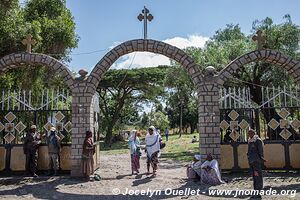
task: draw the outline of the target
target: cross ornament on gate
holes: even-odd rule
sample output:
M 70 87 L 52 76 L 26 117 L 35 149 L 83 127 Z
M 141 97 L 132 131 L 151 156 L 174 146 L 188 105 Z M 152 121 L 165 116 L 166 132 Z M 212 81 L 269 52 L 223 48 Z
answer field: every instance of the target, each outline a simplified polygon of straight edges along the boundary
M 263 49 L 264 45 L 266 41 L 266 37 L 262 35 L 262 31 L 260 30 L 259 30 L 255 33 L 257 34 L 253 36 L 252 39 L 253 41 L 257 41 L 257 49 L 259 50 Z
M 26 37 L 26 39 L 23 39 L 22 42 L 23 45 L 26 45 L 26 51 L 27 53 L 31 53 L 32 45 L 35 45 L 36 44 L 36 40 L 34 39 L 32 39 L 32 35 L 30 34 L 29 33 Z
M 137 18 L 138 18 L 139 22 L 140 21 L 144 20 L 144 39 L 147 39 L 147 23 L 148 19 L 150 21 L 152 21 L 154 17 L 153 16 L 152 14 L 148 14 L 149 12 L 149 11 L 144 5 L 144 10 L 143 8 L 142 13 L 139 14 Z

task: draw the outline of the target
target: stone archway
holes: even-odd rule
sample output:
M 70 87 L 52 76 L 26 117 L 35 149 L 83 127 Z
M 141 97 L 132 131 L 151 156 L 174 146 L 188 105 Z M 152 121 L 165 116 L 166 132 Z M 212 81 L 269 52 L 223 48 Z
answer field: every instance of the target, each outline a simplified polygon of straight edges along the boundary
M 68 68 L 68 67 L 59 61 L 52 57 L 44 54 L 21 52 L 23 53 L 15 53 L 5 56 L 0 59 L 0 73 L 4 73 L 9 70 L 22 67 L 23 64 L 42 65 L 53 69 L 57 74 L 61 75 L 62 78 L 71 91 L 74 98 L 72 98 L 72 123 L 76 128 L 79 121 L 77 116 L 78 110 L 76 104 L 78 100 L 79 96 L 85 96 L 78 93 L 83 93 L 83 91 L 79 89 L 82 84 L 76 80 L 72 72 Z M 72 142 L 75 138 L 75 140 L 76 141 L 76 135 L 78 135 L 78 129 L 74 129 L 72 132 Z M 81 149 L 82 143 L 80 147 L 78 142 L 72 143 L 72 149 L 73 149 Z M 74 153 L 72 150 L 72 157 Z M 75 137 L 73 137 L 73 133 Z
M 229 64 L 221 71 L 217 73 L 212 69 L 208 69 L 208 72 L 212 72 L 211 74 L 209 73 L 205 74 L 202 84 L 204 89 L 199 95 L 199 120 L 201 136 L 200 147 L 201 153 L 203 154 L 211 152 L 219 159 L 221 159 L 220 130 L 220 119 L 219 96 L 219 91 L 223 84 L 232 77 L 239 68 L 246 64 L 257 61 L 265 61 L 276 65 L 283 68 L 294 78 L 296 82 L 300 83 L 300 62 L 294 59 L 284 55 L 278 51 L 272 50 L 257 50 L 243 55 L 234 60 Z
M 47 66 L 51 68 L 57 73 L 61 75 L 64 81 L 71 90 L 74 88 L 74 77 L 71 71 L 64 64 L 52 57 L 44 54 L 30 53 L 14 53 L 9 55 L 5 56 L 0 59 L 0 73 L 5 73 L 7 70 L 22 67 L 19 65 L 26 64 L 31 64 Z
M 238 69 L 242 66 L 249 63 L 256 61 L 264 61 L 269 63 L 274 64 L 286 70 L 291 77 L 293 77 L 296 82 L 300 83 L 300 62 L 294 59 L 284 55 L 280 52 L 274 50 L 270 50 L 266 49 L 267 50 L 258 50 L 245 54 L 234 60 L 221 71 L 218 76 L 218 85 L 223 85 L 225 81 L 226 81 L 232 77 L 236 71 Z
M 78 145 L 83 143 L 84 137 L 84 133 L 86 129 L 92 129 L 94 120 L 93 110 L 91 102 L 92 98 L 101 79 L 106 72 L 117 59 L 126 54 L 133 52 L 149 52 L 161 54 L 176 61 L 181 64 L 182 67 L 186 69 L 188 73 L 191 77 L 197 89 L 199 99 L 199 106 L 205 95 L 213 95 L 208 92 L 207 85 L 203 83 L 203 76 L 194 60 L 182 50 L 176 47 L 160 41 L 139 39 L 127 41 L 117 46 L 107 53 L 96 65 L 89 76 L 84 80 L 75 81 L 76 86 L 75 90 L 76 92 L 73 96 L 73 119 L 74 117 L 77 123 L 73 127 L 72 150 L 72 175 L 76 176 L 80 174 L 80 166 L 81 154 L 82 148 Z M 208 152 L 212 150 L 211 153 L 215 155 L 219 159 L 219 153 L 217 150 L 208 149 L 216 147 L 219 141 L 207 139 L 207 143 L 200 147 L 202 152 Z M 202 130 L 201 133 L 208 138 L 211 136 L 212 130 L 207 128 L 207 124 L 201 123 L 204 116 L 200 115 L 203 111 L 199 108 L 199 128 Z M 207 105 L 203 104 L 203 106 L 212 106 L 209 104 Z M 210 123 L 209 126 L 213 126 Z
M 191 57 L 187 55 L 184 51 L 176 47 L 160 41 L 152 40 L 147 40 L 139 39 L 127 41 L 117 46 L 107 53 L 97 64 L 92 71 L 89 77 L 88 82 L 92 83 L 94 91 L 105 73 L 116 60 L 122 56 L 134 52 L 148 52 L 160 54 L 172 59 L 180 63 L 183 68 L 185 68 L 191 77 L 194 83 L 198 88 L 203 78 L 201 74 L 197 65 Z

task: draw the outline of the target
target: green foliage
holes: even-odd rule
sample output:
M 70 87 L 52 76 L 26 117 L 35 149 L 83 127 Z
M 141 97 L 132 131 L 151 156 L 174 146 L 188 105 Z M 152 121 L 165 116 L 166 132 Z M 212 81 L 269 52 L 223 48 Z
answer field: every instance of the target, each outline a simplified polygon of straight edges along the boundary
M 190 77 L 187 73 L 186 70 L 177 64 L 174 65 L 169 71 L 165 79 L 165 85 L 168 89 L 168 93 L 166 111 L 168 115 L 170 122 L 170 126 L 173 128 L 178 127 L 180 123 L 180 119 L 181 107 L 182 105 L 182 112 L 183 110 L 182 117 L 183 127 L 188 128 L 186 127 L 191 127 L 191 131 L 193 132 L 198 122 L 197 105 L 196 93 L 195 87 Z M 190 48 L 186 50 L 192 56 L 196 56 L 197 53 L 193 54 L 196 50 L 196 48 Z
M 24 19 L 24 15 L 22 9 L 19 7 L 18 0 L 14 0 L 10 1 L 1 0 L 0 3 L 0 54 L 0 58 L 4 56 L 13 52 L 17 52 L 24 48 L 20 41 L 26 36 L 27 32 L 27 27 Z
M 162 131 L 166 129 L 167 128 L 169 128 L 169 123 L 168 116 L 166 116 L 163 112 L 159 111 L 155 112 L 152 113 L 152 111 L 149 115 L 149 124 L 153 125 L 158 129 L 162 130 Z
M 68 55 L 73 48 L 77 47 L 78 39 L 77 35 L 75 33 L 75 24 L 72 15 L 65 5 L 65 1 L 59 0 L 28 0 L 26 3 L 24 8 L 20 8 L 18 0 L 13 0 L 11 5 L 0 10 L 0 58 L 11 53 L 13 53 L 26 50 L 26 47 L 20 42 L 25 38 L 27 34 L 31 34 L 38 43 L 33 47 L 33 51 L 48 54 L 56 54 L 52 57 L 65 61 L 68 61 Z M 19 88 L 25 90 L 32 89 L 34 94 L 38 95 L 40 90 L 46 87 L 50 88 L 57 87 L 66 87 L 60 77 L 55 72 L 48 68 L 41 66 L 21 66 L 23 67 L 8 72 L 0 77 L 0 83 L 3 89 L 14 89 Z M 1 1 L 1 6 L 5 1 Z
M 41 28 L 38 37 L 39 41 L 39 45 L 35 48 L 39 52 L 43 52 L 47 54 L 60 54 L 58 55 L 53 55 L 54 57 L 59 58 L 65 58 L 72 48 L 77 47 L 78 39 L 75 33 L 75 24 L 72 16 L 70 10 L 67 9 L 65 5 L 66 4 L 64 0 L 28 0 L 24 12 L 25 17 L 26 21 L 30 22 L 33 26 Z
M 150 68 L 129 69 L 115 70 L 111 70 L 107 72 L 101 81 L 97 89 L 100 96 L 100 107 L 103 117 L 102 116 L 103 122 L 102 126 L 106 133 L 106 143 L 109 144 L 111 143 L 113 129 L 117 126 L 118 128 L 118 123 L 123 123 L 132 124 L 132 122 L 140 123 L 137 114 L 139 106 L 141 103 L 158 102 L 159 97 L 164 95 L 163 81 L 169 67 L 160 66 L 162 67 Z

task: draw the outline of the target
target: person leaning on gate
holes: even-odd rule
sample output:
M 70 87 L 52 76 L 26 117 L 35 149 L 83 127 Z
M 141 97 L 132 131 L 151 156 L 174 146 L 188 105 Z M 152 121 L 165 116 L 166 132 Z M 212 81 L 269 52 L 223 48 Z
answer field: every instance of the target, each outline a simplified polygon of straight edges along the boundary
M 32 125 L 29 132 L 26 135 L 23 146 L 24 153 L 26 156 L 26 172 L 32 176 L 36 177 L 38 176 L 36 173 L 37 164 L 38 154 L 38 149 L 41 142 L 41 138 L 40 134 L 35 130 L 37 129 L 36 125 Z
M 61 140 L 59 136 L 57 135 L 56 128 L 51 126 L 50 133 L 47 137 L 48 150 L 49 162 L 49 169 L 47 174 L 48 176 L 52 175 L 52 171 L 53 171 L 53 175 L 56 176 L 59 169 L 59 159 L 58 161 L 60 150 L 61 152 Z
M 263 162 L 265 162 L 264 155 L 263 142 L 255 132 L 252 128 L 248 132 L 248 153 L 247 151 L 248 160 L 253 179 L 254 190 L 261 190 L 263 189 L 263 185 L 262 166 Z

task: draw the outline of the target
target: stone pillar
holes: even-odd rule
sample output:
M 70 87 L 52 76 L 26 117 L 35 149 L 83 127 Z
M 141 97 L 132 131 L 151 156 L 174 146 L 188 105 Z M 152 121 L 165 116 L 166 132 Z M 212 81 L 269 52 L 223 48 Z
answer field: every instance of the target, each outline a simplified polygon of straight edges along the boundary
M 90 85 L 86 82 L 84 78 L 81 77 L 75 80 L 75 86 L 72 92 L 72 153 L 71 151 L 72 159 L 71 176 L 75 177 L 82 176 L 81 165 L 81 160 L 82 148 L 85 137 L 86 130 L 93 130 L 94 122 L 93 115 L 91 114 L 93 111 L 92 104 L 92 100 L 93 92 Z
M 219 126 L 220 122 L 219 96 L 219 88 L 217 87 L 216 80 L 217 77 L 214 75 L 215 71 L 214 68 L 210 67 L 206 68 L 204 80 L 200 85 L 198 92 L 199 108 L 198 106 L 199 120 L 200 142 L 200 154 L 205 155 L 211 153 L 213 157 L 219 161 L 221 157 L 220 154 L 220 130 Z

